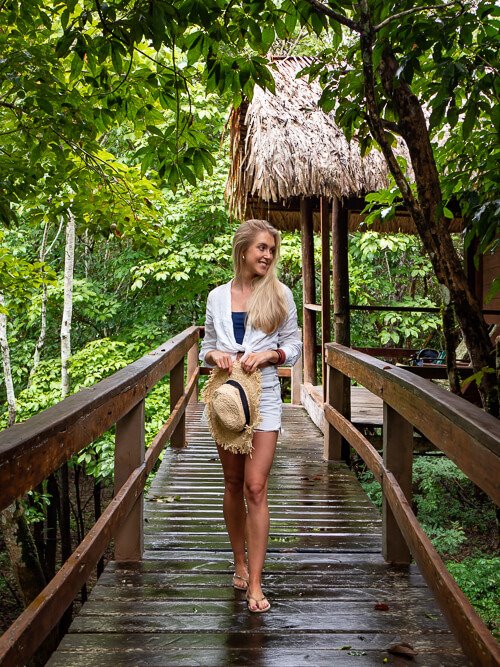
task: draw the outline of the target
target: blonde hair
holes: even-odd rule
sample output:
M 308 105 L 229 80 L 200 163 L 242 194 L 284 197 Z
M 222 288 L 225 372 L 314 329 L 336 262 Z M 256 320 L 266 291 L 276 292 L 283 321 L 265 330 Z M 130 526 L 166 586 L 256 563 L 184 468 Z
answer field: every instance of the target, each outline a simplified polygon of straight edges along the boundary
M 285 320 L 288 310 L 284 290 L 277 277 L 276 268 L 279 257 L 280 241 L 280 233 L 265 220 L 251 219 L 241 224 L 235 233 L 233 240 L 233 262 L 236 281 L 240 278 L 244 265 L 244 253 L 259 233 L 266 232 L 272 235 L 275 243 L 275 251 L 271 263 L 265 276 L 253 278 L 253 291 L 248 303 L 247 312 L 247 322 L 257 329 L 261 330 L 267 334 L 273 333 Z

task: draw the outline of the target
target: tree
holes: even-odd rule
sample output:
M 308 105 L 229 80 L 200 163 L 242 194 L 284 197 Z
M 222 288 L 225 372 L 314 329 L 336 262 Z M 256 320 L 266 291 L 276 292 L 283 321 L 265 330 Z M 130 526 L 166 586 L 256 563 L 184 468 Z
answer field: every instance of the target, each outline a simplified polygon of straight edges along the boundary
M 485 2 L 465 9 L 462 4 L 452 2 L 434 6 L 413 3 L 409 6 L 378 2 L 341 3 L 351 16 L 315 0 L 307 0 L 319 16 L 346 27 L 358 37 L 349 51 L 354 66 L 340 75 L 332 74 L 327 68 L 333 50 L 323 51 L 320 61 L 308 70 L 320 75 L 326 86 L 322 99 L 323 108 L 333 108 L 333 94 L 343 93 L 336 116 L 351 135 L 357 127 L 366 144 L 369 135 L 380 146 L 405 205 L 411 214 L 440 286 L 445 307 L 452 306 L 468 349 L 474 370 L 481 375 L 480 388 L 486 408 L 494 414 L 499 411 L 498 388 L 493 369 L 491 344 L 479 301 L 469 287 L 463 267 L 453 245 L 447 222 L 447 212 L 431 139 L 431 130 L 442 127 L 445 112 L 449 126 L 462 122 L 462 135 L 466 137 L 479 111 L 470 101 L 464 103 L 456 89 L 461 85 L 466 88 L 477 73 L 478 64 L 486 62 L 488 77 L 475 87 L 477 105 L 487 91 L 487 82 L 494 70 L 490 38 L 479 44 L 485 21 L 494 8 Z M 415 181 L 412 186 L 393 150 L 394 135 L 400 136 L 407 146 Z M 465 52 L 456 48 L 462 38 L 475 43 L 477 60 L 461 63 Z M 424 100 L 432 112 L 427 123 Z M 482 50 L 483 59 L 477 58 Z

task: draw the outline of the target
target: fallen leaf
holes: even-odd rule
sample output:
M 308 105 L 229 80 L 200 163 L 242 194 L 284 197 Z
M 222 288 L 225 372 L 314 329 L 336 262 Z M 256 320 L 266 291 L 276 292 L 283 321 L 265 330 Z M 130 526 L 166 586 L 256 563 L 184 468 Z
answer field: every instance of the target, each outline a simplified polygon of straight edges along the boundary
M 385 603 L 379 603 L 381 602 L 374 604 L 374 609 L 377 610 L 384 611 L 388 611 L 389 609 L 389 605 Z
M 386 650 L 391 654 L 403 656 L 410 659 L 417 655 L 418 652 L 409 644 L 405 642 L 403 642 L 396 644 L 392 645 Z

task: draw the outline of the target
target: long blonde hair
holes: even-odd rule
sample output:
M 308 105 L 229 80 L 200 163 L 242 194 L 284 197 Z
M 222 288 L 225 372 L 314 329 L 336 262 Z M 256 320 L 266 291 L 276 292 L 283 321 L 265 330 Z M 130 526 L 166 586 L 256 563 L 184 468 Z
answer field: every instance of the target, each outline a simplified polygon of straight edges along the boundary
M 276 268 L 279 257 L 280 241 L 280 233 L 265 220 L 251 219 L 242 223 L 235 233 L 233 240 L 233 262 L 236 281 L 240 278 L 244 265 L 244 253 L 260 232 L 267 232 L 272 235 L 275 243 L 275 251 L 271 263 L 264 277 L 255 277 L 253 281 L 253 292 L 248 302 L 247 313 L 247 322 L 252 326 L 269 334 L 275 331 L 285 320 L 288 310 L 284 290 L 277 277 Z

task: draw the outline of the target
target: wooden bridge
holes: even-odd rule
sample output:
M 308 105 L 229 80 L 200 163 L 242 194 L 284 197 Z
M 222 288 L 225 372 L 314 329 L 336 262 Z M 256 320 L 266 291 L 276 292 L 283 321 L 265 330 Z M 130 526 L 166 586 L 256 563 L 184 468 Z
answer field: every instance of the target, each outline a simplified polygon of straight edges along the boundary
M 271 534 L 264 584 L 273 605 L 268 615 L 249 615 L 242 594 L 230 588 L 231 557 L 221 512 L 222 477 L 214 446 L 201 419 L 201 406 L 196 401 L 199 372 L 196 359 L 200 328 L 192 327 L 126 369 L 0 435 L 0 504 L 2 508 L 46 478 L 66 460 L 116 423 L 116 494 L 105 512 L 47 587 L 0 639 L 0 665 L 23 665 L 51 631 L 114 538 L 115 560 L 109 564 L 48 665 L 164 666 L 169 665 L 350 665 L 408 664 L 401 654 L 415 649 L 414 665 L 499 665 L 500 648 L 454 582 L 416 520 L 410 507 L 413 427 L 417 428 L 498 503 L 500 458 L 496 419 L 408 372 L 338 345 L 327 345 L 328 370 L 325 436 L 313 425 L 302 406 L 284 406 L 284 428 L 270 482 Z M 352 378 L 383 399 L 383 458 L 346 417 L 351 409 L 346 388 Z M 146 452 L 144 446 L 144 400 L 151 386 L 170 373 L 171 416 Z M 383 486 L 384 504 L 381 518 L 344 462 L 349 445 L 355 448 Z M 143 503 L 144 483 L 168 440 L 171 445 Z M 188 357 L 185 383 L 184 358 Z

